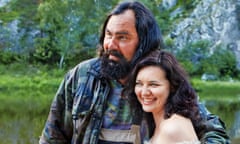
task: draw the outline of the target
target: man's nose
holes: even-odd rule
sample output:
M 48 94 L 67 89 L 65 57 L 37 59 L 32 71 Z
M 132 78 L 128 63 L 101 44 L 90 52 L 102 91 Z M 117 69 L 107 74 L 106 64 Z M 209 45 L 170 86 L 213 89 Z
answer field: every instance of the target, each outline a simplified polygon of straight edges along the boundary
M 117 48 L 117 43 L 115 39 L 116 38 L 113 38 L 109 40 L 108 47 L 109 50 L 116 50 Z

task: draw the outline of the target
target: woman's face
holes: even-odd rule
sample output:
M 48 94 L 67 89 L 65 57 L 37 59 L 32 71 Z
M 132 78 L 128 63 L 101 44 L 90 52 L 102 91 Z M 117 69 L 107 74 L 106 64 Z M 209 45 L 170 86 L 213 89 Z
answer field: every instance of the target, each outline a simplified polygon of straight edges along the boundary
M 138 99 L 142 106 L 143 110 L 147 112 L 158 113 L 163 113 L 164 111 L 164 106 L 168 97 L 170 93 L 170 84 L 166 77 L 165 71 L 159 67 L 155 66 L 147 66 L 139 70 L 136 79 L 135 90 L 135 94 L 136 94 Z

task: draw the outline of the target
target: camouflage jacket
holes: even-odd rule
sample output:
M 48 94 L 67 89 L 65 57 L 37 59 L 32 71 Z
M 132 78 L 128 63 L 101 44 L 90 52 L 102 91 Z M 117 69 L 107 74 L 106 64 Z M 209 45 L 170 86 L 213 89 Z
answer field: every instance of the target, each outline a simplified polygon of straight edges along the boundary
M 78 65 L 67 73 L 58 90 L 52 103 L 47 121 L 46 123 L 39 141 L 40 144 L 97 144 L 103 118 L 103 116 L 106 104 L 106 99 L 110 91 L 109 82 L 100 75 L 100 62 L 98 58 L 94 58 L 83 62 Z M 210 114 L 204 106 L 200 105 L 201 113 L 204 118 L 210 123 L 214 126 L 214 130 L 205 134 L 204 139 L 205 143 L 210 144 L 215 144 L 217 143 L 226 144 L 230 143 L 229 138 L 226 133 L 224 124 L 217 116 Z

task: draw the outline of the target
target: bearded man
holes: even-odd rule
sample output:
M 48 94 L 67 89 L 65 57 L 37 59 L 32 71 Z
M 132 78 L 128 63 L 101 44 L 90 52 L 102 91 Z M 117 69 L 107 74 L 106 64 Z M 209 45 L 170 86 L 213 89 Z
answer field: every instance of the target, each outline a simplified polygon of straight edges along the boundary
M 162 36 L 158 25 L 153 15 L 144 5 L 139 2 L 132 1 L 119 3 L 108 16 L 104 23 L 100 38 L 99 47 L 99 57 L 84 61 L 77 65 L 67 73 L 56 94 L 51 106 L 48 118 L 39 141 L 40 144 L 118 144 L 140 144 L 151 137 L 152 133 L 148 123 L 142 119 L 137 118 L 131 113 L 129 103 L 121 94 L 122 89 L 127 82 L 128 76 L 138 60 L 152 51 L 163 48 Z M 212 131 L 204 135 L 204 139 L 209 143 L 227 142 L 230 140 L 226 134 L 224 125 L 218 117 L 210 114 L 203 106 L 200 113 L 206 118 L 213 127 Z

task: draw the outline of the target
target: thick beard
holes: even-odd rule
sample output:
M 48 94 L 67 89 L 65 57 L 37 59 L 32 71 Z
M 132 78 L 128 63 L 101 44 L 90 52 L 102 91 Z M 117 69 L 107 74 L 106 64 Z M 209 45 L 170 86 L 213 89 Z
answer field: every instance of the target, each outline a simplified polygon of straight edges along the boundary
M 110 52 L 105 52 L 101 57 L 101 73 L 103 76 L 108 78 L 117 80 L 125 78 L 129 73 L 131 69 L 131 64 L 125 59 L 123 55 L 116 51 L 108 51 Z M 119 60 L 117 61 L 111 60 L 107 57 L 109 57 L 109 54 L 113 55 L 119 58 Z

